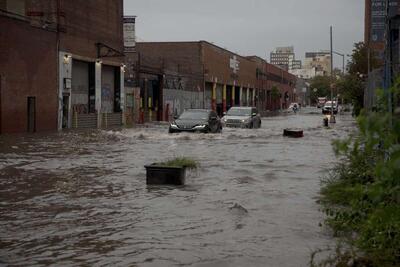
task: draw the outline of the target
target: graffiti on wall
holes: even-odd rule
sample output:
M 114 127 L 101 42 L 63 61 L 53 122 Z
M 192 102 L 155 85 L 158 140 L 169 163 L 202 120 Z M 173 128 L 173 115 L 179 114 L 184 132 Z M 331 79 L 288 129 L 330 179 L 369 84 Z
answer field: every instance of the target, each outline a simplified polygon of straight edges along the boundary
M 167 113 L 170 121 L 174 116 L 180 115 L 185 109 L 198 109 L 203 108 L 203 92 L 193 91 L 187 91 L 172 89 L 164 89 L 164 108 L 166 115 Z
M 102 103 L 101 112 L 104 113 L 113 113 L 114 101 L 114 93 L 111 85 L 106 83 L 102 85 Z
M 86 104 L 74 104 L 76 105 L 72 105 L 72 109 L 73 113 L 78 114 L 88 114 L 88 105 Z

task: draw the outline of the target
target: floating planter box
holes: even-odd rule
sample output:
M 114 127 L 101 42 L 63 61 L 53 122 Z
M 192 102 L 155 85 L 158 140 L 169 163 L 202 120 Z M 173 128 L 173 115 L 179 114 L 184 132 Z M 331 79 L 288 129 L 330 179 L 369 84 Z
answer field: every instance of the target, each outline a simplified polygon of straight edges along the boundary
M 146 183 L 149 185 L 185 185 L 186 167 L 171 167 L 157 166 L 157 164 L 152 164 L 154 165 L 149 165 L 145 166 L 146 170 Z
M 283 135 L 288 137 L 299 138 L 303 137 L 304 136 L 303 134 L 303 130 L 299 129 L 284 129 L 284 131 Z
M 185 183 L 186 169 L 196 169 L 198 166 L 197 162 L 192 159 L 184 157 L 179 157 L 165 162 L 155 163 L 145 166 L 146 170 L 146 181 L 148 185 L 184 185 Z

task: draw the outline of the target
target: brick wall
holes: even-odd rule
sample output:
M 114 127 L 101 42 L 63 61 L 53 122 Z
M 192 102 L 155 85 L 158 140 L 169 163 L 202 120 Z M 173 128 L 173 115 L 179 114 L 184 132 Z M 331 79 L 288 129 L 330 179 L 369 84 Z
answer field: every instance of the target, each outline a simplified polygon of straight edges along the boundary
M 61 33 L 60 44 L 60 51 L 68 52 L 74 54 L 90 58 L 97 58 L 97 52 L 96 43 L 102 43 L 118 51 L 123 52 L 123 0 L 62 0 L 60 8 L 63 15 L 60 19 L 61 27 L 64 32 Z M 123 58 L 109 58 L 109 60 L 123 63 Z
M 154 43 L 148 42 L 150 43 L 137 43 L 136 49 L 140 55 L 140 63 L 142 67 L 152 67 L 161 71 L 165 72 L 167 81 L 174 82 L 176 84 L 177 80 L 181 81 L 183 89 L 190 91 L 196 91 L 203 88 L 203 68 L 200 57 L 200 47 L 198 42 L 166 42 Z M 168 84 L 169 89 L 180 89 L 178 88 L 171 88 L 172 85 Z
M 1 133 L 27 132 L 27 97 L 36 97 L 36 131 L 57 130 L 57 68 L 56 33 L 47 31 L 33 27 L 27 22 L 22 21 L 2 16 L 0 16 L 0 55 L 1 97 L 0 111 L 1 121 Z
M 235 80 L 237 85 L 241 85 L 245 87 L 249 87 L 254 88 L 257 82 L 256 79 L 256 65 L 251 60 L 219 47 L 207 42 L 201 41 L 202 48 L 202 52 L 204 63 L 206 75 L 205 77 L 207 82 L 213 82 L 216 77 L 218 79 L 218 83 L 232 85 Z M 230 67 L 231 60 L 233 60 L 236 59 L 238 63 L 238 70 L 235 74 Z

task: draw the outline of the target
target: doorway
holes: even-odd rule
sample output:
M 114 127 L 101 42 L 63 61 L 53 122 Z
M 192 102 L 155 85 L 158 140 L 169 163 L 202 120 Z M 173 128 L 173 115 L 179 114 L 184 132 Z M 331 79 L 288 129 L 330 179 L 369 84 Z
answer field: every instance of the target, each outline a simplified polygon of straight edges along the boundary
M 28 113 L 27 116 L 28 118 L 27 127 L 28 125 L 27 130 L 29 133 L 33 133 L 36 132 L 36 97 L 28 97 L 27 102 L 27 109 Z
M 69 96 L 68 94 L 64 94 L 63 96 L 62 109 L 62 128 L 64 129 L 68 128 L 69 120 Z

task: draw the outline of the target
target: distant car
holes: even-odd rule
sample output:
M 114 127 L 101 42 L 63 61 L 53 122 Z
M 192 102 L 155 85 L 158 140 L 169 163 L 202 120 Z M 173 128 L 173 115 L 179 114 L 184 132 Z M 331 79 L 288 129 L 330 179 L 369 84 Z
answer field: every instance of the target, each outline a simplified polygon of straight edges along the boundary
M 318 97 L 317 108 L 321 108 L 324 107 L 325 103 L 327 102 L 327 98 L 325 97 Z
M 248 128 L 260 128 L 261 126 L 261 118 L 256 108 L 254 107 L 232 107 L 225 115 L 222 119 L 223 124 L 227 127 Z
M 197 109 L 190 109 L 185 111 L 178 117 L 176 117 L 174 121 L 170 124 L 169 133 L 188 132 L 215 133 L 218 133 L 222 131 L 222 125 L 221 121 L 216 112 L 211 110 Z
M 289 107 L 286 112 L 290 113 L 293 112 L 298 112 L 300 109 L 300 105 L 297 103 L 291 103 Z
M 323 107 L 322 110 L 322 114 L 331 114 L 332 112 L 332 107 L 333 109 L 333 113 L 336 114 L 338 113 L 338 106 L 336 101 L 327 101 Z

